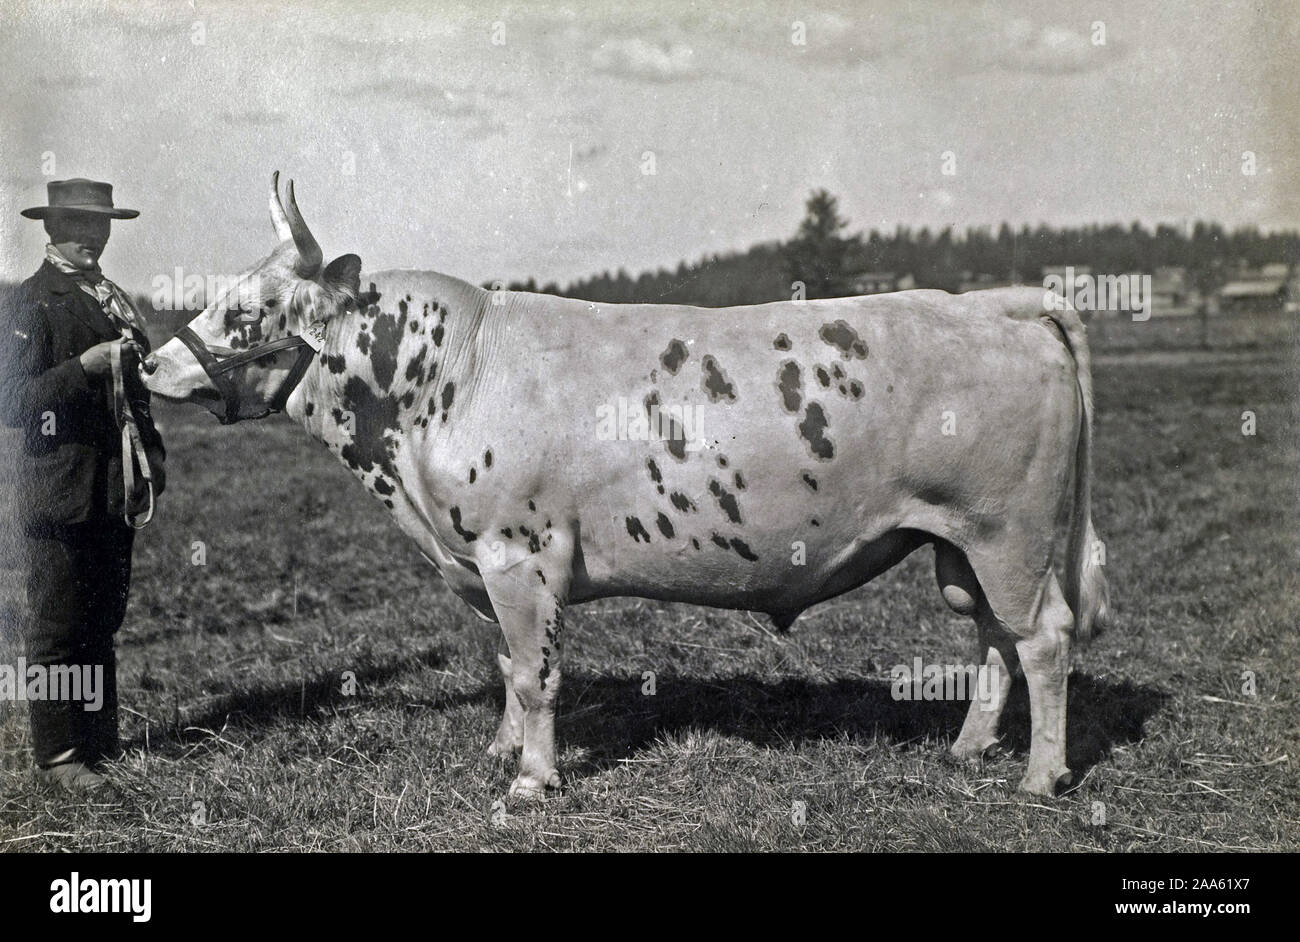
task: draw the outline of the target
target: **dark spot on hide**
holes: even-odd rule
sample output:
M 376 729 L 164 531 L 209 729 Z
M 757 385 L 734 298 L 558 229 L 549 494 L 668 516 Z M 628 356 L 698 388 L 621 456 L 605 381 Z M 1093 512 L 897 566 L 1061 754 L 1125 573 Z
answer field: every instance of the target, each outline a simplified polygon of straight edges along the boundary
M 388 438 L 387 433 L 398 430 L 398 403 L 393 396 L 376 396 L 368 384 L 356 376 L 347 379 L 342 396 L 344 409 L 353 413 L 353 427 L 351 440 L 341 448 L 340 457 L 353 469 L 367 471 L 378 468 L 390 478 L 399 478 L 391 461 L 395 450 L 395 443 Z M 343 413 L 336 411 L 335 419 L 342 424 Z
M 390 313 L 380 314 L 376 319 L 372 328 L 373 336 L 373 344 L 371 352 L 371 362 L 376 381 L 381 390 L 388 389 L 396 372 L 398 351 L 402 338 L 402 332 L 407 316 L 407 305 L 403 302 L 399 302 L 400 319 L 395 317 Z
M 452 507 L 449 512 L 455 532 L 467 543 L 477 540 L 477 532 L 462 527 L 461 518 L 461 512 L 459 507 Z
M 799 410 L 802 400 L 801 389 L 802 385 L 800 369 L 794 361 L 790 360 L 783 363 L 778 374 L 778 389 L 781 394 L 784 408 L 790 413 L 794 413 Z
M 671 415 L 660 411 L 660 401 L 657 391 L 652 391 L 645 397 L 644 404 L 653 432 L 657 415 L 658 419 L 658 428 L 667 450 L 678 461 L 686 461 L 685 432 L 681 425 Z
M 405 372 L 405 377 L 407 381 L 414 381 L 417 385 L 423 383 L 423 369 L 424 361 L 428 351 L 427 344 L 422 344 L 419 350 L 413 359 L 408 362 Z
M 816 402 L 810 402 L 806 408 L 804 420 L 798 425 L 800 436 L 806 440 L 812 454 L 822 460 L 831 460 L 834 456 L 834 446 L 830 439 L 825 436 L 824 432 L 828 427 L 828 422 L 820 404 Z
M 831 323 L 823 324 L 819 332 L 820 338 L 826 343 L 839 349 L 844 359 L 856 358 L 861 359 L 866 359 L 868 355 L 868 349 L 866 344 L 846 321 L 841 319 Z
M 732 523 L 741 524 L 742 520 L 736 498 L 729 492 L 715 479 L 710 479 L 708 487 L 717 500 L 720 507 Z
M 671 375 L 676 375 L 682 364 L 689 357 L 689 351 L 683 342 L 677 339 L 672 339 L 663 354 L 661 354 L 660 361 Z
M 633 516 L 625 517 L 625 521 L 628 533 L 634 538 L 634 541 L 639 542 L 644 538 L 645 542 L 650 542 L 650 536 L 638 518 Z
M 734 384 L 729 381 L 713 356 L 707 354 L 703 359 L 703 373 L 702 386 L 711 401 L 716 402 L 722 400 L 729 402 L 735 401 L 736 397 Z

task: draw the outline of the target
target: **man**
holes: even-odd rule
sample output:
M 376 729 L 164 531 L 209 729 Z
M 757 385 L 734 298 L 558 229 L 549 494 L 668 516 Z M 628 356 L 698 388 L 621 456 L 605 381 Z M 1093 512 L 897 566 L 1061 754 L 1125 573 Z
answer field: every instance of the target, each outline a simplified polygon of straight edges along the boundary
M 28 567 L 27 605 L 22 617 L 28 665 L 74 667 L 84 678 L 102 670 L 102 707 L 86 711 L 88 698 L 30 700 L 30 719 L 37 778 L 76 791 L 94 789 L 105 782 L 95 767 L 119 752 L 114 635 L 123 621 L 130 579 L 133 523 L 163 488 L 164 449 L 149 412 L 149 395 L 137 376 L 136 361 L 149 347 L 131 300 L 100 272 L 99 260 L 109 236 L 110 220 L 136 218 L 138 212 L 113 206 L 111 185 L 83 179 L 49 182 L 48 205 L 22 211 L 25 217 L 42 220 L 49 237 L 44 264 L 22 285 L 15 306 L 0 313 L 0 420 L 21 431 L 12 496 L 24 564 Z

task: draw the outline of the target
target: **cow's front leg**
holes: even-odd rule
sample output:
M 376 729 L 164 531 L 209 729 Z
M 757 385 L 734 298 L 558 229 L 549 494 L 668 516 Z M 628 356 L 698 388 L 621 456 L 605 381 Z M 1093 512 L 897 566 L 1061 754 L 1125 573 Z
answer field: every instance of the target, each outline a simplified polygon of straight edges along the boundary
M 571 548 L 559 533 L 554 533 L 550 544 L 542 551 L 510 560 L 501 566 L 481 568 L 484 582 L 500 622 L 510 657 L 498 657 L 504 671 L 508 664 L 510 687 L 522 710 L 522 750 L 518 774 L 509 793 L 528 799 L 543 798 L 548 787 L 559 788 L 554 735 L 554 717 L 560 682 L 560 658 L 563 612 L 571 577 Z M 503 728 L 510 723 L 508 702 Z
M 522 751 L 524 740 L 524 712 L 522 704 L 514 691 L 511 659 L 504 631 L 500 639 L 497 657 L 505 688 L 505 707 L 502 719 L 495 737 L 488 748 L 488 754 L 500 757 L 508 757 L 517 755 Z

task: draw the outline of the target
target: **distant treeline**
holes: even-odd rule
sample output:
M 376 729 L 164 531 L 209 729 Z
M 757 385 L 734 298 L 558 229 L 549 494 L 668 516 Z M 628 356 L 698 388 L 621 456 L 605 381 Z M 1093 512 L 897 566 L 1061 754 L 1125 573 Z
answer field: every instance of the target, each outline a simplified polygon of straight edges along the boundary
M 807 213 L 796 234 L 786 242 L 758 244 L 744 252 L 706 255 L 694 262 L 634 275 L 622 269 L 573 281 L 563 287 L 553 282 L 539 288 L 533 280 L 508 284 L 509 289 L 541 292 L 602 302 L 656 302 L 719 306 L 767 302 L 791 297 L 793 281 L 803 281 L 808 298 L 850 294 L 855 276 L 871 271 L 913 276 L 917 286 L 957 291 L 966 277 L 984 275 L 996 281 L 1038 282 L 1042 267 L 1058 265 L 1091 266 L 1096 273 L 1153 272 L 1164 265 L 1185 267 L 1193 285 L 1202 291 L 1217 288 L 1240 265 L 1258 267 L 1271 262 L 1300 263 L 1300 232 L 1262 233 L 1256 226 L 1228 230 L 1216 223 L 1196 222 L 1190 229 L 1162 224 L 1152 230 L 1138 223 L 1058 228 L 1044 225 L 967 228 L 964 232 L 900 226 L 891 232 L 844 233 L 848 223 L 838 215 L 836 197 L 818 190 L 808 200 Z

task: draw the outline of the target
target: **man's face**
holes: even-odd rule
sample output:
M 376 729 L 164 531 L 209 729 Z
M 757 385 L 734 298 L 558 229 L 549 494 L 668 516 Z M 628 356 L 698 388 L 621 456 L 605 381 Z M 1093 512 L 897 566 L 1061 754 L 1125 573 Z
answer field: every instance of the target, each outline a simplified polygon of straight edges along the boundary
M 108 239 L 110 231 L 110 218 L 104 215 L 87 213 L 62 213 L 47 218 L 45 225 L 51 241 L 64 257 L 78 268 L 85 270 L 95 269 Z

